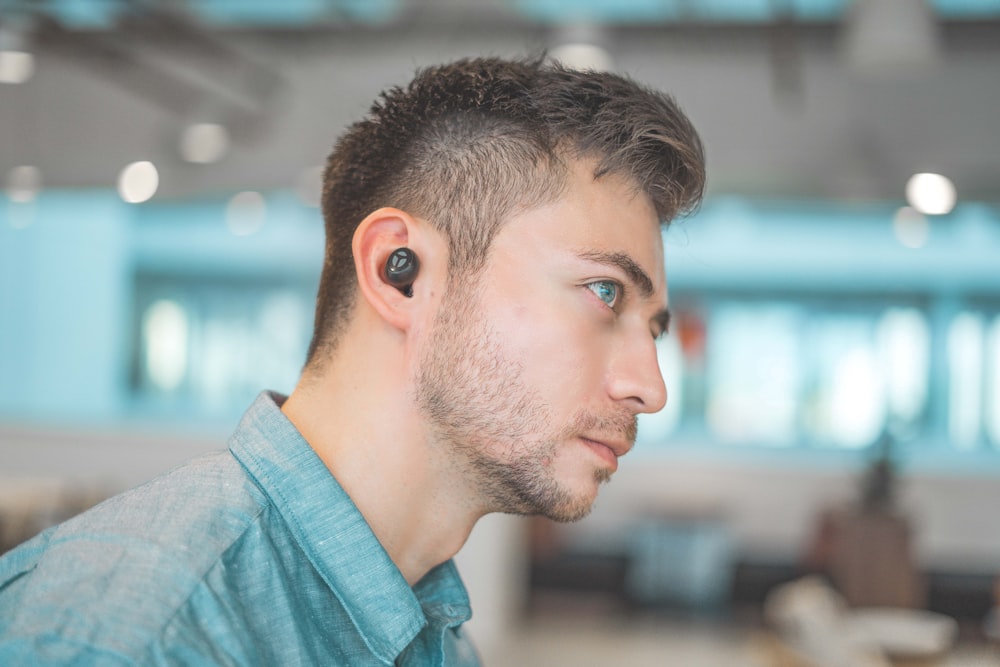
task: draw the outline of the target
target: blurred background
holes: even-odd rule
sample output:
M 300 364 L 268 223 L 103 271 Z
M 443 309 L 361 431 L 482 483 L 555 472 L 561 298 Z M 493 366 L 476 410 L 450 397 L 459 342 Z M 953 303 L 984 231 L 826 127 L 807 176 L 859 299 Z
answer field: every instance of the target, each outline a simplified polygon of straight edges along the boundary
M 995 614 L 1000 537 L 1000 0 L 0 0 L 0 376 L 0 552 L 59 519 L 204 451 L 218 448 L 259 389 L 292 390 L 308 344 L 323 235 L 318 203 L 320 167 L 342 127 L 361 116 L 380 90 L 407 81 L 415 68 L 462 56 L 547 53 L 574 66 L 615 70 L 673 94 L 701 132 L 708 153 L 709 187 L 704 207 L 663 234 L 675 323 L 659 354 L 670 397 L 665 411 L 641 420 L 639 442 L 585 521 L 570 526 L 502 516 L 485 519 L 459 557 L 477 611 L 472 627 L 488 665 L 832 665 L 833 627 L 861 607 L 907 610 L 906 640 L 942 627 L 941 641 L 921 652 L 905 642 L 884 656 L 930 664 L 999 665 Z M 777 594 L 809 574 L 819 577 L 830 605 L 797 606 Z M 808 626 L 828 645 L 810 648 Z

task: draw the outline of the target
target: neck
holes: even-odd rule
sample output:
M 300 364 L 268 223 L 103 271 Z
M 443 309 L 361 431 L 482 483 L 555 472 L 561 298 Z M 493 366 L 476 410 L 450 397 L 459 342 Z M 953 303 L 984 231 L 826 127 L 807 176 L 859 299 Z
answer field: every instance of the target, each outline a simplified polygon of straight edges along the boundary
M 474 489 L 468 488 L 469 481 L 446 450 L 435 446 L 425 429 L 425 420 L 413 403 L 408 380 L 399 370 L 405 367 L 404 354 L 383 354 L 394 347 L 374 344 L 369 335 L 363 344 L 351 344 L 359 338 L 348 335 L 342 341 L 337 353 L 320 372 L 307 372 L 282 409 L 355 503 L 384 548 L 410 584 L 416 583 L 432 568 L 452 557 L 464 544 L 476 521 L 485 513 L 475 502 Z

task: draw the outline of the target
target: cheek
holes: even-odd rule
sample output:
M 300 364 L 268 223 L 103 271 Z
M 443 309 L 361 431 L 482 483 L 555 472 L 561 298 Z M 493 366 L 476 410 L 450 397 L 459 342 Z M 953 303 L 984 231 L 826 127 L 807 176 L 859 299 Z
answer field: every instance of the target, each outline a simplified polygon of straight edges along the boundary
M 600 385 L 607 333 L 600 326 L 595 313 L 586 310 L 593 305 L 583 300 L 573 301 L 570 293 L 546 294 L 536 292 L 527 298 L 507 301 L 493 311 L 490 325 L 506 351 L 506 357 L 521 366 L 524 383 L 559 415 L 573 414 L 590 402 Z
M 578 328 L 569 328 L 564 326 L 545 329 L 537 329 L 526 340 L 522 359 L 527 380 L 540 393 L 555 412 L 561 415 L 573 414 L 591 402 L 602 377 L 598 348 L 598 334 Z

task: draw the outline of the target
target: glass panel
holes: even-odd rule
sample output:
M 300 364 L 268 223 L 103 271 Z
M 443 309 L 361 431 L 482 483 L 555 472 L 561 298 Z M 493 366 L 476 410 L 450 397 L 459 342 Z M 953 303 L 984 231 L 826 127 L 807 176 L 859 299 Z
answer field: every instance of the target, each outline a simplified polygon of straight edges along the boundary
M 952 446 L 958 449 L 970 449 L 975 447 L 979 439 L 982 408 L 983 364 L 983 324 L 979 314 L 964 312 L 954 318 L 948 333 L 949 401 L 949 434 Z
M 915 308 L 891 308 L 880 319 L 876 333 L 878 352 L 883 364 L 883 371 L 886 382 L 887 404 L 890 420 L 912 426 L 922 415 L 928 399 L 928 386 L 931 342 L 929 325 L 924 315 Z
M 304 360 L 311 331 L 311 294 L 290 288 L 230 282 L 193 281 L 161 277 L 139 281 L 138 293 L 140 306 L 139 349 L 136 391 L 150 409 L 170 406 L 201 414 L 226 414 L 243 409 L 258 391 L 265 388 L 286 392 L 293 388 Z
M 994 317 L 986 345 L 986 388 L 984 418 L 984 424 L 987 435 L 994 448 L 1000 449 L 1000 314 Z
M 886 410 L 886 394 L 878 357 L 872 341 L 872 324 L 869 319 L 860 317 L 830 316 L 818 320 L 812 328 L 809 348 L 812 352 L 815 369 L 815 417 L 811 422 L 810 435 L 818 441 L 845 448 L 860 448 L 873 443 L 882 431 Z
M 912 433 L 921 425 L 927 406 L 931 349 L 929 323 L 919 309 L 894 307 L 883 310 L 855 307 L 855 312 L 831 312 L 808 303 L 779 303 L 740 305 L 726 302 L 713 308 L 708 333 L 708 357 L 706 423 L 713 436 L 726 443 L 780 446 L 803 444 L 861 449 L 877 442 L 890 423 Z
M 709 429 L 721 442 L 775 446 L 794 445 L 801 392 L 801 353 L 798 332 L 802 315 L 801 308 L 781 305 L 743 306 L 726 304 L 713 310 L 708 330 L 708 397 L 706 409 L 706 421 Z
M 144 314 L 142 325 L 143 370 L 150 386 L 159 392 L 170 393 L 177 390 L 187 374 L 188 362 L 188 340 L 189 324 L 187 314 L 182 306 L 174 300 L 160 299 L 151 304 Z

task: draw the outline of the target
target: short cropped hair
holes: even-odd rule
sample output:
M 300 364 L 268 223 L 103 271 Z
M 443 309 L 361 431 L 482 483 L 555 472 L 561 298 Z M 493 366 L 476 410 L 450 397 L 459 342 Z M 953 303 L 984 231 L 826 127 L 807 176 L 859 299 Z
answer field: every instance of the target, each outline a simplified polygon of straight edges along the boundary
M 358 295 L 352 252 L 352 236 L 362 220 L 376 209 L 390 205 L 430 222 L 449 242 L 449 287 L 485 263 L 493 237 L 513 214 L 555 201 L 566 185 L 571 160 L 590 159 L 596 164 L 595 179 L 607 173 L 622 176 L 650 198 L 663 225 L 698 206 L 703 193 L 705 176 L 703 147 L 697 132 L 672 98 L 614 73 L 572 70 L 541 58 L 515 60 L 475 58 L 420 70 L 409 85 L 384 91 L 364 119 L 350 126 L 335 145 L 324 171 L 322 205 L 326 231 L 325 257 L 318 294 L 313 337 L 306 364 L 333 350 Z

